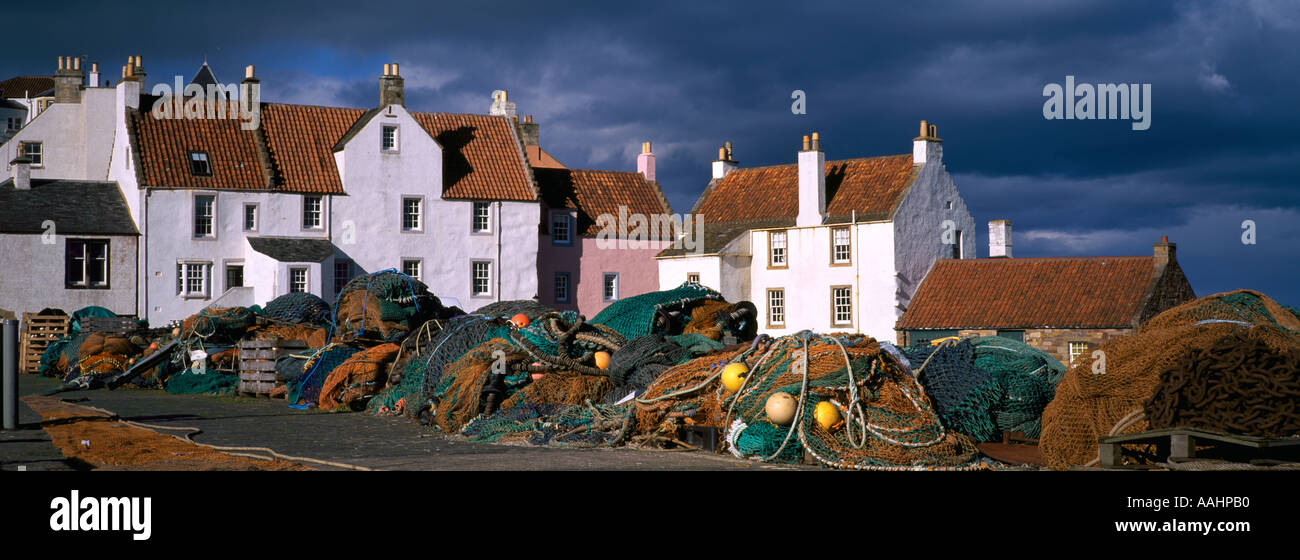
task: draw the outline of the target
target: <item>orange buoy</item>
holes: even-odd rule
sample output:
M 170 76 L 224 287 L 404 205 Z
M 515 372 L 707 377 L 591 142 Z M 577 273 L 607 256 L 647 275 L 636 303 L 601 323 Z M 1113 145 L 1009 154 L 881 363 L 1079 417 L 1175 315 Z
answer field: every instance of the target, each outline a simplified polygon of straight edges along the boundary
M 594 357 L 596 367 L 603 370 L 608 368 L 610 363 L 610 353 L 603 351 L 596 351 Z
M 541 372 L 535 372 L 530 375 L 532 381 L 537 381 L 541 379 L 541 378 L 545 376 L 545 373 Z
M 513 316 L 509 321 L 514 324 L 517 328 L 525 328 L 530 324 L 530 320 L 527 315 L 520 313 Z

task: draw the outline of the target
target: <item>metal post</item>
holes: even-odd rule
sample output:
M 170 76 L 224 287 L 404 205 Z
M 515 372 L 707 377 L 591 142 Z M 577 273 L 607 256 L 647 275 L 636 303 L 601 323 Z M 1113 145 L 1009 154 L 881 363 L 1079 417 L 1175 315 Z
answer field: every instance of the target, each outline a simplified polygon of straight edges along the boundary
M 18 407 L 17 392 L 18 394 L 17 379 L 19 352 L 18 347 L 18 321 L 9 319 L 3 321 L 3 392 L 1 393 L 3 402 L 3 430 L 15 430 L 19 427 L 17 421 Z

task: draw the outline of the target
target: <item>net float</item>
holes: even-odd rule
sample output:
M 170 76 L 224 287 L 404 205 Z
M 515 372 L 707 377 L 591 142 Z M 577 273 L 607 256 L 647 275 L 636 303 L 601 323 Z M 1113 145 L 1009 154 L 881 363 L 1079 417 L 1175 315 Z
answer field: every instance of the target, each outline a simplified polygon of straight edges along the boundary
M 815 408 L 814 417 L 818 425 L 824 430 L 830 431 L 841 423 L 842 417 L 838 407 L 828 401 L 821 401 Z
M 603 351 L 597 351 L 594 355 L 594 359 L 596 367 L 603 370 L 608 368 L 610 363 L 610 353 Z
M 727 392 L 735 392 L 740 389 L 749 370 L 745 363 L 737 362 L 726 365 L 721 374 L 722 383 Z
M 518 328 L 525 328 L 530 324 L 530 320 L 527 315 L 520 313 L 512 317 L 509 321 L 513 324 Z
M 791 394 L 784 392 L 778 392 L 771 395 L 767 400 L 765 406 L 765 410 L 769 420 L 775 424 L 783 426 L 789 425 L 793 421 L 797 407 L 797 399 Z

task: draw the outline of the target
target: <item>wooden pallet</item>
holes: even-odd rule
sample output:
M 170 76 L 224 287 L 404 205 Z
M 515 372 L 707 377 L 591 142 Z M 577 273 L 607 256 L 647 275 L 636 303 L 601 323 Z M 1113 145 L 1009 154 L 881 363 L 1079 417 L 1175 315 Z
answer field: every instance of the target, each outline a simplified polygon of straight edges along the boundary
M 1202 457 L 1228 458 L 1237 461 L 1269 460 L 1279 457 L 1293 457 L 1300 453 L 1300 437 L 1271 438 L 1230 434 L 1190 428 L 1171 428 L 1124 435 L 1099 438 L 1099 450 L 1100 466 L 1104 468 L 1125 468 L 1123 462 L 1125 455 L 1135 453 L 1123 446 L 1134 446 L 1155 447 L 1156 459 L 1177 462 Z
M 278 358 L 288 354 L 306 349 L 307 345 L 304 341 L 278 339 L 274 340 L 242 340 L 239 345 L 239 382 L 237 390 L 240 395 L 267 396 L 277 385 L 275 365 Z
M 20 371 L 30 374 L 38 374 L 40 369 L 40 358 L 50 344 L 67 335 L 69 326 L 69 317 L 62 315 L 38 315 L 34 313 L 23 313 L 22 318 L 20 353 Z

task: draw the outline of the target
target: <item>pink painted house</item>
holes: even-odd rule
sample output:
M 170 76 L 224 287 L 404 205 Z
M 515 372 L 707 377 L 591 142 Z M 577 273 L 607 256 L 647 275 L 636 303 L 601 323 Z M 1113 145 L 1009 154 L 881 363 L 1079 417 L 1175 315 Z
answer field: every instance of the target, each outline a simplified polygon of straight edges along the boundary
M 671 215 L 671 209 L 655 178 L 654 155 L 647 141 L 637 159 L 638 172 L 568 169 L 536 146 L 528 146 L 527 151 L 542 201 L 542 215 L 538 257 L 538 298 L 541 303 L 562 310 L 575 310 L 590 319 L 611 302 L 621 298 L 658 290 L 658 264 L 654 256 L 671 243 L 671 231 L 659 232 L 657 239 L 650 239 L 649 222 L 653 216 Z M 646 224 L 643 235 L 635 235 L 635 229 L 642 223 Z

